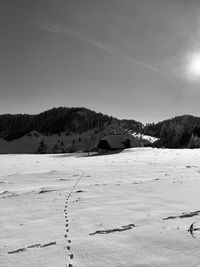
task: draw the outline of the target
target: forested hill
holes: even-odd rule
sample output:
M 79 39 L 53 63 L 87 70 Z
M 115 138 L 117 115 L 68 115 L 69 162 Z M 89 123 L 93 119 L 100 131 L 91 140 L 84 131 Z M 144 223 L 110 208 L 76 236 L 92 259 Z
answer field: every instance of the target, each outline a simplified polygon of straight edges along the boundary
M 95 128 L 100 131 L 104 129 L 104 127 L 114 124 L 124 128 L 130 129 L 137 132 L 142 128 L 142 123 L 138 122 L 134 120 L 119 120 L 113 117 L 84 108 L 75 107 L 75 108 L 60 107 L 58 108 L 54 108 L 36 115 L 20 114 L 13 115 L 9 114 L 0 115 L 0 137 L 8 141 L 13 140 L 19 138 L 32 131 L 37 131 L 45 135 L 56 134 L 62 132 L 66 132 L 66 136 L 72 133 L 81 133 Z
M 155 137 L 160 138 L 160 146 L 163 146 L 169 148 L 179 148 L 188 147 L 192 148 L 196 147 L 200 147 L 200 117 L 196 117 L 191 115 L 185 115 L 181 116 L 178 116 L 171 119 L 165 120 L 161 122 L 154 124 L 154 123 L 146 125 L 143 130 L 145 134 L 147 134 Z

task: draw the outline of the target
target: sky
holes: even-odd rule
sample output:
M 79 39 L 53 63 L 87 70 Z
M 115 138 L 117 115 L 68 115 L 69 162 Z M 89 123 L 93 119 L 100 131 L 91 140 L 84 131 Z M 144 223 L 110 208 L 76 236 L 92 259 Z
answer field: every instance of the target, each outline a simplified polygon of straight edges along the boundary
M 72 0 L 0 0 L 0 32 L 1 36 L 0 47 L 0 114 L 9 113 L 23 113 L 36 114 L 48 109 L 61 106 L 72 107 L 84 107 L 119 118 L 134 119 L 144 123 L 156 122 L 176 116 L 185 114 L 200 115 L 200 0 Z

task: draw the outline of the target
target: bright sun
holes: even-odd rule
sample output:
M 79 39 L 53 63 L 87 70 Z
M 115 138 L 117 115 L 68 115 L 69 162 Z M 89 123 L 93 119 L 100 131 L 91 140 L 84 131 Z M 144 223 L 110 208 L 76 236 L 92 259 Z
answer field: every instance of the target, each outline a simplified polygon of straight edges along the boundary
M 196 53 L 194 53 L 188 57 L 187 66 L 187 72 L 189 77 L 193 79 L 200 79 L 200 52 Z

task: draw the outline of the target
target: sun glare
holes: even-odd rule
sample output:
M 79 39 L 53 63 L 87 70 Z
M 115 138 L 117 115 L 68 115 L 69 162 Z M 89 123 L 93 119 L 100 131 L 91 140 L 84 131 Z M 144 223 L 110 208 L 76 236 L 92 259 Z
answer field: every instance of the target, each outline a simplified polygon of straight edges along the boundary
M 200 79 L 200 52 L 192 54 L 188 57 L 187 68 L 187 73 L 190 78 L 195 79 Z

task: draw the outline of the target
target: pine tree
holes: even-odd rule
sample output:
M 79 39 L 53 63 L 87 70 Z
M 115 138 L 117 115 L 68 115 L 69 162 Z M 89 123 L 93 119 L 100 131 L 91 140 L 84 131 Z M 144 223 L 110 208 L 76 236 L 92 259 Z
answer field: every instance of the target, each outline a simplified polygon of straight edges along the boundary
M 58 153 L 58 146 L 57 142 L 54 142 L 52 146 L 52 153 Z
M 192 135 L 189 142 L 188 147 L 188 148 L 192 149 L 195 148 L 194 139 L 194 135 Z
M 160 131 L 160 134 L 159 135 L 161 140 L 163 144 L 165 144 L 167 140 L 167 128 L 165 123 L 164 123 Z
M 65 151 L 67 152 L 65 153 L 71 153 L 75 152 L 75 148 L 72 142 L 72 145 L 70 142 L 66 147 Z
M 174 131 L 175 135 L 173 140 L 173 144 L 172 144 L 174 148 L 179 148 L 181 143 L 181 140 L 184 134 L 184 129 L 182 125 L 178 124 L 179 125 L 174 125 Z
M 36 153 L 43 154 L 47 152 L 47 146 L 42 138 L 39 142 L 38 147 Z

